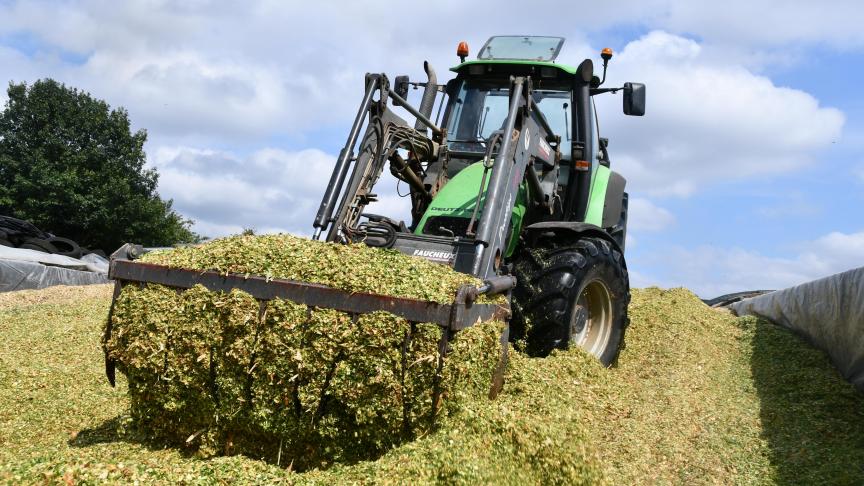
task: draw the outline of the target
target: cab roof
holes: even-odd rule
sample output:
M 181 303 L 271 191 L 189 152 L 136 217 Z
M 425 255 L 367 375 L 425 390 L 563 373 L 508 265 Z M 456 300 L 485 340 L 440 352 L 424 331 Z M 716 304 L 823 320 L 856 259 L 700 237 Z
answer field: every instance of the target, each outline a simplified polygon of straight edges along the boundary
M 513 66 L 513 71 L 524 71 L 532 66 L 536 68 L 551 68 L 572 75 L 576 73 L 576 67 L 554 63 L 565 40 L 563 37 L 541 36 L 525 36 L 507 35 L 490 37 L 478 53 L 477 60 L 466 61 L 449 69 L 457 73 L 466 72 L 472 74 L 479 74 L 483 71 L 494 71 L 507 70 L 506 65 Z
M 459 73 L 471 66 L 496 66 L 511 65 L 522 69 L 526 66 L 546 67 L 556 69 L 564 72 L 570 75 L 576 74 L 577 68 L 573 66 L 546 61 L 518 60 L 496 60 L 476 60 L 466 61 L 450 68 L 450 71 Z
M 547 61 L 554 62 L 558 55 L 565 40 L 563 37 L 540 36 L 521 36 L 507 35 L 490 37 L 478 53 L 478 60 L 518 60 Z

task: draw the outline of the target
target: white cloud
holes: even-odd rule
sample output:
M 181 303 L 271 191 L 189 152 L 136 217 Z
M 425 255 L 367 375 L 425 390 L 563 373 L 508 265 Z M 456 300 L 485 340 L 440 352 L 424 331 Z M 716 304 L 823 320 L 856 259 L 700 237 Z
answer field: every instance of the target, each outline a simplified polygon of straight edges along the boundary
M 787 43 L 824 43 L 843 48 L 864 46 L 864 32 L 860 27 L 860 2 L 853 0 L 833 0 L 829 2 L 815 2 L 772 0 L 754 1 L 750 0 L 702 1 L 670 1 L 664 1 L 655 12 L 652 23 L 674 31 L 694 33 L 711 41 L 751 45 L 777 45 Z
M 647 199 L 641 198 L 631 198 L 628 203 L 628 231 L 630 230 L 638 232 L 643 231 L 660 231 L 667 228 L 675 223 L 675 216 L 665 208 L 659 207 Z
M 429 59 L 445 81 L 457 41 L 467 40 L 475 53 L 489 35 L 524 30 L 525 19 L 493 2 L 474 4 L 445 0 L 431 8 L 415 2 L 398 6 L 400 17 L 436 26 L 432 35 L 411 21 L 394 21 L 391 2 L 228 2 L 107 1 L 55 2 L 30 0 L 0 4 L 0 37 L 23 36 L 38 52 L 24 53 L 0 45 L 0 79 L 30 82 L 48 75 L 128 109 L 135 126 L 149 129 L 148 158 L 161 174 L 159 189 L 204 235 L 215 236 L 253 227 L 260 231 L 308 233 L 334 158 L 318 149 L 287 151 L 279 147 L 279 140 L 309 140 L 302 146 L 321 148 L 320 132 L 346 132 L 361 97 L 364 71 L 422 78 L 422 60 Z M 648 113 L 643 119 L 622 116 L 620 94 L 597 97 L 602 133 L 609 138 L 613 167 L 628 178 L 631 197 L 631 231 L 660 231 L 676 224 L 675 216 L 662 207 L 662 197 L 685 197 L 718 182 L 791 171 L 819 158 L 817 152 L 839 136 L 845 117 L 804 92 L 779 86 L 753 71 L 765 64 L 798 62 L 800 46 L 809 42 L 857 49 L 864 44 L 858 4 L 731 0 L 718 3 L 659 0 L 614 2 L 597 9 L 596 2 L 538 0 L 533 8 L 557 13 L 543 18 L 542 32 L 569 38 L 560 61 L 572 64 L 598 51 L 585 41 L 585 35 L 619 25 L 665 29 L 629 43 L 610 65 L 608 86 L 637 80 L 648 84 Z M 839 270 L 861 260 L 861 234 L 837 234 L 822 237 L 794 256 L 780 259 L 737 248 L 702 247 L 669 251 L 658 281 L 642 268 L 632 273 L 634 284 L 687 285 L 707 296 L 742 289 L 786 286 Z M 405 215 L 405 201 L 379 190 L 382 200 L 375 211 Z M 64 53 L 75 53 L 83 62 L 63 62 Z M 643 242 L 628 235 L 628 248 Z M 485 27 L 475 23 L 481 11 Z
M 86 63 L 58 68 L 42 57 L 29 60 L 39 75 L 50 75 L 129 109 L 136 126 L 148 128 L 153 136 L 172 137 L 170 143 L 186 145 L 190 139 L 219 138 L 221 142 L 269 140 L 273 135 L 307 133 L 311 127 L 347 126 L 362 93 L 362 72 L 405 73 L 422 80 L 421 61 L 429 58 L 442 76 L 455 59 L 452 48 L 458 40 L 467 39 L 476 51 L 491 32 L 477 29 L 474 15 L 453 15 L 466 7 L 454 1 L 438 3 L 432 10 L 419 3 L 400 6 L 400 16 L 424 19 L 425 24 L 438 26 L 434 36 L 419 35 L 411 22 L 393 22 L 385 28 L 369 28 L 393 13 L 388 2 L 320 3 L 311 8 L 303 3 L 263 1 L 243 3 L 132 1 L 120 3 L 94 0 L 73 3 L 34 0 L 0 5 L 0 34 L 31 36 L 45 53 L 60 50 L 84 55 Z M 676 71 L 681 63 L 704 68 L 709 59 L 701 45 L 680 37 L 653 35 L 631 44 L 614 63 L 610 75 L 622 70 L 629 55 L 633 79 L 649 79 L 649 113 L 659 126 L 662 85 L 692 101 L 698 96 L 714 94 L 722 107 L 732 95 L 739 106 L 749 102 L 742 95 L 762 96 L 745 88 L 754 86 L 746 71 L 741 73 L 745 90 L 732 90 L 738 80 L 729 71 L 720 81 L 715 70 Z M 623 23 L 675 27 L 692 20 L 711 32 L 711 21 L 723 16 L 702 14 L 720 7 L 689 9 L 667 1 L 655 0 L 644 2 L 625 2 L 599 9 L 591 2 L 577 2 L 564 9 L 557 2 L 540 2 L 536 9 L 554 9 L 561 13 L 545 20 L 544 31 L 569 37 L 562 60 L 573 63 L 597 51 L 584 42 L 584 33 Z M 519 30 L 525 22 L 502 9 L 477 6 L 472 11 L 484 11 L 487 24 L 503 31 Z M 724 12 L 748 12 L 735 25 L 746 23 L 760 7 L 733 1 Z M 0 77 L 33 81 L 16 68 L 0 64 Z M 677 143 L 654 146 L 656 151 L 684 157 L 689 153 Z M 810 7 L 783 6 L 783 18 L 812 13 Z M 812 108 L 792 117 L 793 121 L 814 112 Z M 832 8 L 829 17 L 841 16 L 842 8 Z M 580 18 L 580 30 L 575 29 L 572 18 Z M 777 91 L 766 81 L 765 92 Z M 848 22 L 835 22 L 832 32 Z M 757 109 L 771 108 L 763 102 L 756 105 Z M 827 123 L 826 132 L 836 127 L 836 123 Z M 790 112 L 784 107 L 778 117 Z
M 477 29 L 474 15 L 453 15 L 466 7 L 458 2 L 439 2 L 433 10 L 420 3 L 399 6 L 403 18 L 423 18 L 426 25 L 437 25 L 435 36 L 418 35 L 412 22 L 389 22 L 386 28 L 369 28 L 392 14 L 392 6 L 386 2 L 318 3 L 313 8 L 301 2 L 260 1 L 241 3 L 135 1 L 117 2 L 90 0 L 74 3 L 33 0 L 0 5 L 0 34 L 31 36 L 47 53 L 57 49 L 86 56 L 84 65 L 46 72 L 129 109 L 135 120 L 155 133 L 186 136 L 206 134 L 238 138 L 289 132 L 320 124 L 346 124 L 362 92 L 362 72 L 408 73 L 420 79 L 422 59 L 430 59 L 441 73 L 456 60 L 452 50 L 456 42 L 466 38 L 476 50 L 493 31 Z M 575 2 L 564 8 L 557 2 L 538 2 L 537 10 L 553 9 L 560 13 L 544 20 L 544 31 L 569 37 L 563 60 L 575 63 L 584 56 L 597 54 L 583 41 L 585 33 L 618 25 L 643 25 L 687 32 L 728 43 L 781 32 L 780 41 L 860 38 L 864 36 L 851 15 L 853 4 L 831 6 L 785 5 L 776 8 L 771 0 L 764 7 L 741 1 L 707 4 L 694 8 L 663 0 L 621 2 L 599 9 L 591 2 Z M 679 60 L 701 56 L 701 45 L 653 37 L 627 47 L 633 57 L 668 65 L 670 59 Z M 524 29 L 524 21 L 501 8 L 485 8 L 481 3 L 470 10 L 484 13 L 487 24 L 503 31 Z M 21 80 L 20 73 L 0 65 L 0 75 Z M 764 28 L 765 18 L 778 17 L 770 29 Z M 571 19 L 580 18 L 578 31 Z
M 662 268 L 662 276 L 651 275 L 643 269 L 632 280 L 631 284 L 636 287 L 655 285 L 670 287 L 683 286 L 706 298 L 739 291 L 761 289 L 782 289 L 864 265 L 864 231 L 849 234 L 833 232 L 814 240 L 800 244 L 798 253 L 790 257 L 773 257 L 736 247 L 728 248 L 706 245 L 691 249 L 676 246 L 652 255 L 643 256 L 643 260 L 656 268 Z
M 179 2 L 135 0 L 119 3 L 106 0 L 86 0 L 73 3 L 30 0 L 9 3 L 0 19 L 0 28 L 23 26 L 56 43 L 63 43 L 81 51 L 91 50 L 109 40 L 132 45 L 149 44 L 159 47 L 192 36 L 212 35 L 220 48 L 243 35 L 236 32 L 208 29 L 213 21 L 252 24 L 260 35 L 243 41 L 248 45 L 257 44 L 275 51 L 284 47 L 272 40 L 287 37 L 301 39 L 315 31 L 356 33 L 357 28 L 393 14 L 392 4 L 384 1 L 353 3 L 317 3 L 312 10 L 305 3 L 264 0 L 235 4 L 202 0 Z M 712 41 L 753 45 L 797 42 L 826 43 L 843 47 L 864 45 L 864 35 L 860 28 L 860 4 L 852 0 L 834 0 L 822 3 L 775 0 L 728 0 L 724 2 L 661 0 L 635 0 L 614 2 L 600 8 L 586 0 L 570 2 L 566 6 L 551 0 L 538 0 L 535 4 L 536 12 L 554 11 L 557 15 L 545 16 L 543 20 L 549 32 L 567 32 L 576 18 L 587 29 L 603 29 L 616 25 L 646 25 L 678 32 L 695 34 Z M 504 29 L 524 25 L 525 20 L 506 9 L 492 8 L 497 4 L 490 0 L 472 3 L 469 11 L 463 2 L 445 0 L 430 8 L 422 4 L 405 4 L 398 12 L 406 18 L 421 18 L 437 28 L 437 35 L 467 34 L 477 30 L 476 13 L 484 12 L 486 23 Z M 371 36 L 380 41 L 434 44 L 435 39 L 422 39 L 415 35 L 417 25 L 410 22 L 395 23 L 390 27 L 359 38 L 356 42 L 366 42 Z M 321 43 L 326 48 L 339 44 L 338 37 L 324 35 Z M 44 22 L 46 12 L 52 14 L 52 22 Z
M 757 207 L 755 209 L 755 214 L 767 219 L 785 219 L 792 218 L 796 219 L 807 218 L 812 218 L 824 213 L 824 208 L 818 203 L 796 194 L 792 197 L 787 197 L 783 198 L 775 204 Z
M 140 125 L 153 128 L 155 132 L 179 135 L 190 134 L 205 134 L 210 137 L 238 136 L 270 133 L 280 128 L 295 129 L 300 127 L 287 125 L 286 106 L 287 98 L 282 73 L 264 66 L 234 64 L 230 61 L 206 59 L 200 52 L 182 52 L 139 55 L 130 58 L 121 53 L 101 52 L 93 54 L 82 68 L 87 74 L 101 81 L 100 92 L 117 103 L 131 107 L 133 119 Z
M 305 150 L 291 153 L 276 149 L 262 149 L 242 158 L 230 153 L 184 147 L 161 147 L 156 149 L 149 162 L 159 170 L 159 193 L 165 197 L 173 199 L 175 208 L 182 214 L 196 221 L 195 230 L 201 234 L 212 237 L 238 232 L 244 228 L 253 228 L 260 232 L 285 231 L 298 234 L 311 233 L 311 222 L 334 163 L 334 158 L 318 150 Z
M 633 192 L 653 195 L 686 197 L 705 185 L 717 182 L 791 171 L 813 161 L 815 153 L 838 137 L 844 122 L 844 115 L 838 109 L 821 107 L 816 99 L 802 91 L 775 86 L 769 79 L 755 74 L 738 65 L 719 63 L 702 57 L 702 47 L 695 41 L 663 32 L 655 31 L 629 44 L 611 65 L 609 85 L 620 85 L 624 80 L 643 81 L 647 86 L 647 112 L 643 118 L 620 116 L 621 94 L 597 96 L 598 109 L 601 113 L 601 132 L 610 137 L 610 151 L 615 168 L 626 174 Z

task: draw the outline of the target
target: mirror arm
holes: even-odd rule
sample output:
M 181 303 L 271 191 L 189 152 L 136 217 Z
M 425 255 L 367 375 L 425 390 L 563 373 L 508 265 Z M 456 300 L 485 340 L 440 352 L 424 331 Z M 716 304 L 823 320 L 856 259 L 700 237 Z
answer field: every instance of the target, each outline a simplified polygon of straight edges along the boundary
M 599 94 L 606 93 L 608 92 L 615 93 L 620 90 L 624 90 L 624 87 L 617 87 L 613 88 L 592 88 L 590 91 L 590 95 L 594 95 Z

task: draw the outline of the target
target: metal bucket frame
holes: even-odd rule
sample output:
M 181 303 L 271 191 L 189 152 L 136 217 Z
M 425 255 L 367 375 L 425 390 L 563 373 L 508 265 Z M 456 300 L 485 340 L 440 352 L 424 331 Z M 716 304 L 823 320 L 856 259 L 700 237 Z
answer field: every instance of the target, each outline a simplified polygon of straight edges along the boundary
M 112 318 L 115 303 L 124 285 L 157 284 L 181 290 L 201 285 L 211 291 L 228 292 L 235 289 L 248 293 L 260 302 L 262 314 L 270 300 L 278 298 L 313 307 L 338 310 L 353 316 L 384 310 L 413 324 L 429 323 L 437 325 L 443 329 L 439 350 L 439 376 L 448 343 L 454 333 L 472 326 L 476 323 L 491 320 L 509 320 L 511 310 L 504 305 L 475 303 L 476 297 L 490 288 L 488 283 L 480 288 L 470 285 L 463 285 L 457 291 L 452 302 L 445 304 L 415 299 L 345 291 L 318 284 L 237 274 L 225 274 L 214 271 L 190 270 L 132 261 L 146 252 L 140 245 L 126 244 L 111 255 L 109 277 L 116 282 L 103 340 L 106 344 L 112 333 Z M 506 327 L 502 337 L 502 357 L 494 372 L 489 395 L 493 399 L 502 387 L 507 355 L 507 332 Z M 116 381 L 116 364 L 105 349 L 105 372 L 112 387 Z M 438 392 L 436 382 L 434 398 L 437 404 Z

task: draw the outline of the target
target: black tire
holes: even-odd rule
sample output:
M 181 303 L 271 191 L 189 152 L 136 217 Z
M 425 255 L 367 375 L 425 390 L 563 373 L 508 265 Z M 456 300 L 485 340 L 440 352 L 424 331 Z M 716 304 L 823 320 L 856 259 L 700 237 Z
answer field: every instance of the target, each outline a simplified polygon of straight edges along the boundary
M 52 237 L 46 240 L 57 249 L 56 254 L 78 259 L 82 256 L 82 251 L 78 244 L 74 241 L 66 238 L 58 237 Z
M 24 249 L 36 250 L 39 251 L 52 254 L 57 253 L 57 248 L 52 245 L 51 243 L 46 240 L 39 238 L 25 238 L 23 242 L 19 246 L 19 248 Z
M 49 234 L 42 231 L 28 221 L 18 219 L 7 216 L 0 216 L 0 228 L 4 229 L 9 235 L 9 236 L 16 235 L 24 237 L 31 237 L 45 239 L 50 238 Z
M 514 312 L 511 324 L 511 335 L 517 343 L 521 342 L 531 356 L 545 356 L 555 349 L 565 349 L 574 343 L 596 357 L 605 366 L 609 366 L 616 360 L 624 339 L 624 333 L 628 323 L 627 310 L 630 299 L 629 278 L 623 256 L 610 242 L 594 237 L 587 237 L 555 248 L 523 250 L 514 267 L 518 282 L 514 292 Z

